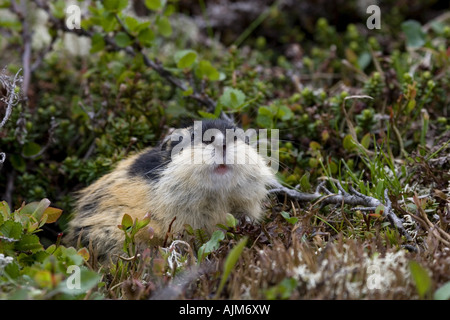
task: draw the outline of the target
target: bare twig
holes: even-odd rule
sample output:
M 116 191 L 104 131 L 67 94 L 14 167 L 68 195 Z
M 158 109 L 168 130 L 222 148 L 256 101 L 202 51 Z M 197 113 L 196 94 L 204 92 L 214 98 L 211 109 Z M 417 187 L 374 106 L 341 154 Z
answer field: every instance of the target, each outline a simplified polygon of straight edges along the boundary
M 6 95 L 1 97 L 0 98 L 0 102 L 6 106 L 5 114 L 0 124 L 0 129 L 4 126 L 10 117 L 12 112 L 13 107 L 19 103 L 22 99 L 22 84 L 23 80 L 19 73 L 23 70 L 21 69 L 17 72 L 12 80 L 10 76 L 6 75 L 6 67 L 0 73 L 0 87 L 6 91 Z M 6 159 L 6 155 L 4 152 L 0 152 L 0 170 L 2 165 Z
M 295 190 L 282 186 L 279 182 L 275 182 L 272 189 L 269 190 L 269 193 L 278 194 L 286 194 L 287 196 L 302 202 L 310 202 L 315 200 L 321 197 L 323 195 L 316 191 L 316 192 L 312 194 L 302 193 Z
M 400 218 L 396 216 L 392 208 L 392 204 L 389 198 L 387 188 L 384 195 L 385 196 L 384 203 L 378 199 L 368 196 L 362 194 L 350 186 L 349 188 L 350 193 L 345 191 L 339 182 L 336 183 L 339 190 L 338 194 L 334 194 L 324 187 L 323 183 L 317 187 L 316 191 L 312 194 L 302 193 L 292 189 L 283 186 L 277 182 L 271 190 L 268 193 L 285 194 L 300 202 L 310 202 L 319 199 L 318 201 L 324 205 L 331 204 L 341 205 L 343 203 L 347 205 L 360 206 L 366 207 L 363 210 L 369 211 L 370 210 L 374 211 L 377 207 L 381 205 L 384 207 L 383 216 L 387 218 L 389 222 L 405 236 L 408 241 L 411 241 L 412 239 L 405 229 Z M 325 196 L 319 192 L 319 188 L 326 194 Z M 352 210 L 360 210 L 363 208 L 357 207 Z
M 167 246 L 167 242 L 170 234 L 171 232 L 172 226 L 175 220 L 176 220 L 176 216 L 175 216 L 170 223 L 167 231 L 165 237 L 163 245 L 163 247 L 166 247 Z
M 18 70 L 11 82 L 11 77 L 6 75 L 5 69 L 4 68 L 0 75 L 0 84 L 2 88 L 6 90 L 6 96 L 0 98 L 0 101 L 6 104 L 6 111 L 4 116 L 0 124 L 0 129 L 4 126 L 9 118 L 12 112 L 12 108 L 20 102 L 22 98 L 22 86 L 23 78 L 18 74 L 23 70 L 21 69 Z M 19 90 L 15 89 L 19 87 Z

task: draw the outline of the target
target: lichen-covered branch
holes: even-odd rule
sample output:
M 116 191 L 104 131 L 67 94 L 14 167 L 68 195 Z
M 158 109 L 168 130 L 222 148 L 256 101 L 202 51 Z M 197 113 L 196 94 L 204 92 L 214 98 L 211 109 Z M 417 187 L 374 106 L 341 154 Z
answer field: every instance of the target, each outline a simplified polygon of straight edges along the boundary
M 14 106 L 18 104 L 22 99 L 22 86 L 23 78 L 19 75 L 22 69 L 17 72 L 14 77 L 12 77 L 6 74 L 6 67 L 0 73 L 0 89 L 6 91 L 6 95 L 0 97 L 0 106 L 2 103 L 5 107 L 5 113 L 0 123 L 0 129 L 4 126 L 10 117 Z M 0 169 L 6 158 L 6 156 L 4 152 L 0 152 Z
M 0 96 L 0 101 L 6 106 L 6 110 L 2 120 L 0 123 L 0 129 L 4 126 L 11 115 L 13 107 L 21 101 L 22 97 L 22 86 L 23 78 L 19 75 L 22 69 L 17 72 L 14 77 L 12 77 L 6 74 L 6 67 L 0 72 L 0 82 L 1 88 L 6 91 L 6 95 L 1 97 Z
M 298 191 L 285 187 L 278 183 L 276 183 L 272 189 L 268 192 L 278 194 L 286 194 L 287 196 L 300 202 L 310 202 L 316 200 L 324 205 L 331 204 L 343 204 L 362 207 L 354 207 L 353 210 L 369 211 L 375 211 L 378 206 L 383 206 L 383 217 L 387 218 L 391 225 L 395 227 L 409 241 L 413 240 L 405 229 L 400 218 L 395 213 L 392 208 L 392 204 L 388 196 L 388 190 L 386 189 L 384 193 L 384 203 L 381 201 L 373 197 L 367 196 L 357 191 L 353 187 L 349 186 L 350 194 L 337 181 L 337 186 L 339 190 L 338 194 L 334 194 L 324 187 L 324 183 L 320 184 L 312 194 L 298 192 Z M 320 194 L 321 189 L 326 195 Z

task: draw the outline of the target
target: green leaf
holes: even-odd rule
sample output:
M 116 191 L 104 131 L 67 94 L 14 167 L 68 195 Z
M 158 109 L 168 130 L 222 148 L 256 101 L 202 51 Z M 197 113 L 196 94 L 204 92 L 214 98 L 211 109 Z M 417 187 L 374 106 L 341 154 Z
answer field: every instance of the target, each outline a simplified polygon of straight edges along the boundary
M 11 210 L 8 203 L 6 201 L 2 201 L 1 203 L 0 201 L 0 225 L 6 220 L 7 220 L 11 213 Z
M 256 120 L 258 125 L 259 125 L 266 128 L 270 128 L 272 127 L 273 115 L 270 108 L 266 106 L 261 106 L 260 108 L 259 106 L 257 118 Z
M 75 296 L 86 293 L 93 288 L 98 285 L 101 278 L 101 275 L 94 271 L 92 271 L 83 266 L 79 270 L 79 279 L 80 281 L 78 289 L 74 280 L 71 276 L 76 276 L 75 273 L 76 271 L 65 280 L 60 282 L 58 286 L 58 290 L 63 293 Z M 74 283 L 69 284 L 70 281 L 74 281 Z
M 333 175 L 337 173 L 338 169 L 338 167 L 336 163 L 334 161 L 330 160 L 327 164 L 329 168 L 329 170 Z
M 128 0 L 104 0 L 103 3 L 105 10 L 113 12 L 117 12 L 122 10 L 126 8 L 128 5 Z
M 32 202 L 24 206 L 20 211 L 21 215 L 30 215 L 37 219 L 35 221 L 39 221 L 44 213 L 45 210 L 49 207 L 50 203 L 49 199 L 44 198 L 39 202 Z
M 364 51 L 359 55 L 358 60 L 357 62 L 360 69 L 363 70 L 369 65 L 372 59 L 370 52 Z
M 199 115 L 203 118 L 206 119 L 216 119 L 219 117 L 214 114 L 200 110 L 198 110 Z
M 289 213 L 288 213 L 284 211 L 283 210 L 280 214 L 282 215 L 287 222 L 294 225 L 295 224 L 298 222 L 298 218 L 296 217 L 290 217 Z
M 100 51 L 104 49 L 105 45 L 105 41 L 103 36 L 99 33 L 96 33 L 92 36 L 91 41 L 91 46 L 90 53 L 95 53 Z
M 384 214 L 385 210 L 385 206 L 381 204 L 377 206 L 375 210 L 375 214 L 380 215 L 380 216 Z
M 227 257 L 224 264 L 224 270 L 222 276 L 216 296 L 219 296 L 224 287 L 226 282 L 234 267 L 242 253 L 242 252 L 246 245 L 248 238 L 244 237 L 230 252 Z
M 65 16 L 65 9 L 67 5 L 65 1 L 57 0 L 59 1 L 52 1 L 52 13 L 55 17 L 59 19 L 63 19 Z
M 309 145 L 309 148 L 314 151 L 316 151 L 322 149 L 322 147 L 319 143 L 315 141 L 311 141 Z
M 160 17 L 157 22 L 158 31 L 161 35 L 165 37 L 169 37 L 172 33 L 172 28 L 169 21 L 167 17 Z
M 308 165 L 312 168 L 317 168 L 319 165 L 319 161 L 315 158 L 311 157 L 310 159 L 309 157 Z
M 43 215 L 45 211 L 49 206 L 51 202 L 48 199 L 44 198 L 38 203 L 32 215 L 34 217 L 39 221 Z
M 47 207 L 49 208 L 45 209 L 44 214 L 48 216 L 46 223 L 52 223 L 56 222 L 61 215 L 63 210 L 51 207 Z
M 133 220 L 131 216 L 127 214 L 124 214 L 123 218 L 122 219 L 122 223 L 121 223 L 124 229 L 127 229 L 133 226 Z
M 81 256 L 84 260 L 84 261 L 88 261 L 90 257 L 89 250 L 86 248 L 84 247 L 80 249 L 77 252 L 77 254 Z
M 10 160 L 12 165 L 17 171 L 24 172 L 26 168 L 26 163 L 22 156 L 17 154 L 12 154 L 11 156 L 10 154 L 9 160 Z
M 450 282 L 447 282 L 434 292 L 434 299 L 437 300 L 450 300 Z
M 100 23 L 105 32 L 110 32 L 114 30 L 118 24 L 118 23 L 113 13 L 109 12 L 105 12 L 101 18 Z
M 12 263 L 8 263 L 4 268 L 4 272 L 12 279 L 16 279 L 20 276 L 20 272 L 19 265 L 15 262 L 10 262 Z
M 225 234 L 221 231 L 220 230 L 216 230 L 212 235 L 210 239 L 210 240 L 200 247 L 198 253 L 199 261 L 201 261 L 208 255 L 212 252 L 218 249 L 220 245 L 220 242 L 225 238 Z
M 412 100 L 409 100 L 406 107 L 405 112 L 407 114 L 411 113 L 411 111 L 413 111 L 416 106 L 416 100 L 414 99 L 410 99 Z
M 224 106 L 229 108 L 233 110 L 239 109 L 245 102 L 246 97 L 244 93 L 241 90 L 228 87 L 227 87 L 222 95 L 219 99 L 219 102 Z
M 235 228 L 237 224 L 237 220 L 232 214 L 228 213 L 227 212 L 226 219 L 226 225 L 231 228 Z
M 148 9 L 153 10 L 158 10 L 162 8 L 163 6 L 163 2 L 160 0 L 145 0 L 145 4 Z
M 138 27 L 139 27 L 139 21 L 133 17 L 127 16 L 126 18 L 125 16 L 124 22 L 128 30 L 132 33 L 136 32 Z
M 22 154 L 26 157 L 31 157 L 36 155 L 40 152 L 41 148 L 37 143 L 31 142 L 25 143 L 22 149 Z
M 294 291 L 295 291 L 298 285 L 297 279 L 293 278 L 285 278 L 277 285 L 269 289 L 265 292 L 267 299 L 271 300 L 280 299 L 289 299 Z
M 144 218 L 144 219 L 136 221 L 136 226 L 135 228 L 136 232 L 148 225 L 150 222 L 150 218 Z
M 171 4 L 168 4 L 164 12 L 164 15 L 168 17 L 172 15 L 176 10 L 175 6 Z
M 216 117 L 217 118 L 219 117 L 222 111 L 222 105 L 220 104 L 216 104 L 216 108 L 215 109 L 214 114 Z
M 276 117 L 281 120 L 284 121 L 290 120 L 293 116 L 293 113 L 291 109 L 285 105 L 281 105 L 279 106 L 274 106 L 274 108 L 278 108 L 276 110 Z
M 33 234 L 26 234 L 24 235 L 23 235 L 19 242 L 16 243 L 15 247 L 17 250 L 27 252 L 25 251 L 30 251 L 34 252 L 43 249 L 43 247 L 39 241 L 39 237 Z
M 352 136 L 349 134 L 345 136 L 343 140 L 343 146 L 345 150 L 350 151 L 354 150 L 356 146 Z
M 195 72 L 197 77 L 203 79 L 201 78 L 206 78 L 211 81 L 215 81 L 220 80 L 220 74 L 217 69 L 212 66 L 210 61 L 205 60 L 201 60 L 198 64 L 198 65 Z
M 425 37 L 426 35 L 422 28 L 421 24 L 417 21 L 413 20 L 409 20 L 402 23 L 401 27 L 406 37 L 406 45 L 409 47 L 414 48 L 418 48 L 422 47 L 425 43 Z
M 301 187 L 303 191 L 307 191 L 311 189 L 311 185 L 309 181 L 310 175 L 309 171 L 306 171 L 304 175 L 301 178 L 299 182 Z
M 415 282 L 417 291 L 420 297 L 420 298 L 424 298 L 426 294 L 430 291 L 432 283 L 432 281 L 427 271 L 420 264 L 415 261 L 410 261 L 409 265 L 410 269 L 414 282 Z
M 183 91 L 182 95 L 185 96 L 191 96 L 189 95 L 193 94 L 194 91 L 192 87 L 188 87 L 188 89 L 187 89 L 184 91 Z
M 2 17 L 2 20 L 0 20 L 0 27 L 7 29 L 16 31 L 20 31 L 22 27 L 22 25 L 19 21 L 15 20 L 9 20 L 3 19 L 6 17 Z
M 8 220 L 0 226 L 0 234 L 6 237 L 14 239 L 20 239 L 23 233 L 22 226 L 20 223 L 9 220 Z
M 134 31 L 139 33 L 140 32 L 143 30 L 148 29 L 150 28 L 151 24 L 151 22 L 147 21 L 143 21 L 145 22 L 138 22 L 140 23 L 136 26 Z
M 437 19 L 432 22 L 431 23 L 431 27 L 435 33 L 440 34 L 438 35 L 443 35 L 445 31 L 446 25 L 443 21 L 438 21 L 438 19 Z
M 52 275 L 50 271 L 48 270 L 40 270 L 36 272 L 34 276 L 34 280 L 39 287 L 49 289 L 52 287 Z
M 368 133 L 365 135 L 364 136 L 361 141 L 361 145 L 366 149 L 368 149 L 370 145 L 371 139 L 371 135 L 372 134 Z
M 191 50 L 183 50 L 176 52 L 174 57 L 175 61 L 177 64 L 177 68 L 181 69 L 188 68 L 189 68 L 196 62 L 197 58 L 197 54 L 195 51 Z
M 376 192 L 377 197 L 382 198 L 384 194 L 384 188 L 385 190 L 384 181 L 383 179 L 379 179 L 377 183 L 375 192 Z
M 128 35 L 124 32 L 120 32 L 115 35 L 114 39 L 116 43 L 119 47 L 124 48 L 128 46 L 132 43 L 132 41 Z
M 153 30 L 149 28 L 146 28 L 139 31 L 137 38 L 140 43 L 147 47 L 149 47 L 152 45 L 155 38 L 155 36 Z

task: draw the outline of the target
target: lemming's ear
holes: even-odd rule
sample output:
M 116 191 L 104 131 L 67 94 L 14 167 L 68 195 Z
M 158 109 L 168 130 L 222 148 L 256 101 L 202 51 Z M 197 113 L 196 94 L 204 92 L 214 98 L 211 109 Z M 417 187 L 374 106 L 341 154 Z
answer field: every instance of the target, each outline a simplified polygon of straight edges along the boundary
M 191 140 L 191 134 L 189 130 L 185 129 L 177 129 L 170 134 L 170 135 L 165 138 L 161 144 L 161 151 L 166 151 L 172 149 L 177 145 L 181 143 L 184 145 L 186 145 L 190 144 Z

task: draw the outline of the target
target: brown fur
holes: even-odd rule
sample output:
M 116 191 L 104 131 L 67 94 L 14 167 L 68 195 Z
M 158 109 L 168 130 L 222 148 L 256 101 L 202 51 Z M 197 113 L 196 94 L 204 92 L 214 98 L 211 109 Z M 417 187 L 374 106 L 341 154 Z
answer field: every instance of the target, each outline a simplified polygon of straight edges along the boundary
M 238 153 L 245 154 L 247 160 L 252 160 L 254 164 L 233 164 L 225 175 L 216 175 L 204 143 L 192 149 L 190 153 L 185 151 L 173 157 L 165 166 L 158 180 L 151 180 L 138 176 L 130 176 L 128 168 L 141 156 L 152 149 L 147 149 L 140 153 L 120 162 L 115 170 L 101 178 L 93 184 L 80 192 L 73 220 L 69 223 L 69 231 L 66 242 L 75 245 L 80 238 L 82 246 L 88 246 L 90 241 L 97 249 L 101 261 L 109 256 L 122 253 L 124 238 L 123 231 L 118 228 L 124 214 L 128 214 L 133 218 L 143 219 L 146 214 L 150 212 L 151 218 L 149 226 L 139 231 L 136 238 L 139 245 L 161 245 L 170 225 L 175 233 L 184 230 L 184 225 L 188 224 L 195 229 L 201 228 L 210 233 L 214 230 L 216 225 L 224 222 L 227 212 L 239 216 L 247 216 L 258 221 L 262 215 L 262 202 L 267 196 L 266 188 L 275 178 L 265 162 L 252 147 L 238 141 L 235 149 L 229 147 L 226 152 L 229 158 Z M 202 152 L 206 156 L 201 164 L 194 164 L 190 162 L 195 151 Z M 154 233 L 148 232 L 148 227 L 152 228 Z

